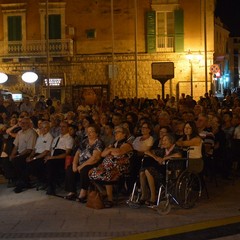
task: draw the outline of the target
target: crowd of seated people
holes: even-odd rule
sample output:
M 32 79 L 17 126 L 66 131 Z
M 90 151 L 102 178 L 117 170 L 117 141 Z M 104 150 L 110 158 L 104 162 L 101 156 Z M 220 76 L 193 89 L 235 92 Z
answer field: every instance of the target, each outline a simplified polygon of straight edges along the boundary
M 233 162 L 239 171 L 240 124 L 240 101 L 237 95 L 228 96 L 221 104 L 215 96 L 208 94 L 196 101 L 189 96 L 182 95 L 178 101 L 171 97 L 164 99 L 159 98 L 152 100 L 142 98 L 124 99 L 114 98 L 111 102 L 98 105 L 89 106 L 85 103 L 75 107 L 67 102 L 63 104 L 59 103 L 54 107 L 53 103 L 42 96 L 35 102 L 30 102 L 26 98 L 21 105 L 13 107 L 13 101 L 10 106 L 5 106 L 0 95 L 0 164 L 1 172 L 8 180 L 8 187 L 13 187 L 14 193 L 20 193 L 31 187 L 35 181 L 45 189 L 47 194 L 55 195 L 60 181 L 65 183 L 66 194 L 65 199 L 70 200 L 76 200 L 82 203 L 86 202 L 88 188 L 91 181 L 112 181 L 129 171 L 134 182 L 140 173 L 143 193 L 147 184 L 150 189 L 150 196 L 143 195 L 141 201 L 149 205 L 156 201 L 156 177 L 162 169 L 162 161 L 175 149 L 189 148 L 188 154 L 189 158 L 189 170 L 204 174 L 209 179 L 219 177 L 225 179 L 231 179 Z M 106 206 L 113 207 L 113 186 L 105 183 L 107 196 Z M 141 161 L 146 155 L 153 160 L 151 166 L 142 166 Z M 66 167 L 67 156 L 71 160 Z M 130 160 L 131 155 L 135 158 Z

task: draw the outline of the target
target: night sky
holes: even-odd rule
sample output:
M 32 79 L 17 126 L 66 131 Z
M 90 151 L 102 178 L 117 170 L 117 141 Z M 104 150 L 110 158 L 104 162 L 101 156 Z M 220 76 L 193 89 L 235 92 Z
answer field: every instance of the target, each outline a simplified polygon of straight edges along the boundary
M 216 8 L 215 10 L 215 14 L 216 18 L 218 16 L 227 27 L 227 28 L 230 32 L 230 36 L 233 37 L 240 37 L 240 10 L 239 5 L 240 1 L 238 0 L 217 0 Z

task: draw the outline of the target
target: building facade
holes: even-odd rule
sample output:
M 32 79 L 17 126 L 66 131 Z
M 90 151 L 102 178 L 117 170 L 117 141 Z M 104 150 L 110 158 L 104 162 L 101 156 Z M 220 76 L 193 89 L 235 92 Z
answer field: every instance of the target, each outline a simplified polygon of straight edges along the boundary
M 240 37 L 230 37 L 228 43 L 229 64 L 229 88 L 234 89 L 239 92 L 240 80 L 239 82 L 240 76 Z
M 231 58 L 229 52 L 229 35 L 230 33 L 221 21 L 220 18 L 215 18 L 214 43 L 214 64 L 218 66 L 219 71 L 213 72 L 212 75 L 212 80 L 214 84 L 214 87 L 217 92 L 222 93 L 223 93 L 225 88 L 226 89 L 233 87 L 232 84 L 232 74 L 230 69 L 231 67 L 230 60 Z
M 209 69 L 214 60 L 214 18 L 215 0 L 209 0 L 98 0 L 9 0 L 0 0 L 0 72 L 7 73 L 9 80 L 0 86 L 11 91 L 21 91 L 29 95 L 42 94 L 63 100 L 66 98 L 70 101 L 75 102 L 83 97 L 88 99 L 105 98 L 113 99 L 115 95 L 121 98 L 133 97 L 156 98 L 157 94 L 161 94 L 164 86 L 164 92 L 177 97 L 183 92 L 192 96 L 196 99 L 210 89 L 212 79 L 209 73 Z M 35 71 L 39 77 L 37 82 L 31 84 L 22 82 L 21 74 L 27 71 Z M 166 69 L 162 63 L 171 63 Z M 153 63 L 157 63 L 158 69 L 153 68 Z M 167 81 L 163 86 L 159 81 Z M 157 71 L 157 77 L 153 75 L 155 70 Z

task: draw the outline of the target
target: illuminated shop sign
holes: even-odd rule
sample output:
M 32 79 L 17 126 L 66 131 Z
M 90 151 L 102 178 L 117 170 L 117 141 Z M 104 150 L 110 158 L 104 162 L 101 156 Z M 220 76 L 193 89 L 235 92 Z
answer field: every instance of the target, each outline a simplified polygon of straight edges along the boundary
M 52 86 L 59 86 L 63 85 L 63 79 L 59 78 L 50 78 L 49 81 L 49 85 Z M 48 86 L 48 79 L 44 79 L 44 82 L 45 86 Z

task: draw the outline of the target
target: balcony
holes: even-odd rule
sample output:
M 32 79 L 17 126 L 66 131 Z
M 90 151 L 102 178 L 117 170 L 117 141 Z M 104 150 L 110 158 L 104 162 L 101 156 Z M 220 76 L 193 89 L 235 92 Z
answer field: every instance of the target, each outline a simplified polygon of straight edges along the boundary
M 32 40 L 30 41 L 24 41 L 26 42 L 20 41 L 0 42 L 0 56 L 1 58 L 6 57 L 6 58 L 17 57 L 45 57 L 47 53 L 46 45 L 46 41 L 44 40 Z M 55 39 L 53 40 L 49 40 L 49 55 L 52 57 L 65 57 L 72 56 L 73 54 L 73 40 L 69 39 Z

